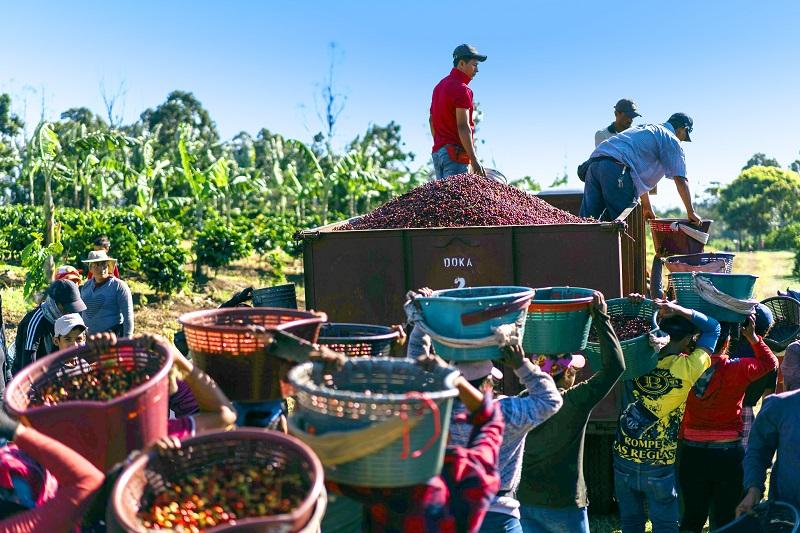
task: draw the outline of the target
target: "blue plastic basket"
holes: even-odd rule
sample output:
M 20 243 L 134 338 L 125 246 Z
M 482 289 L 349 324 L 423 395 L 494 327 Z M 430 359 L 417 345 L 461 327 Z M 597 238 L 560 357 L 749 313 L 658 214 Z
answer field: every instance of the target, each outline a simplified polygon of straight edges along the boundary
M 527 306 L 535 293 L 532 288 L 518 286 L 489 286 L 481 287 L 435 291 L 431 297 L 417 298 L 426 327 L 436 334 L 444 337 L 462 339 L 477 339 L 491 336 L 494 328 L 501 325 L 515 323 L 520 329 L 520 334 L 524 333 Z M 478 348 L 453 348 L 433 340 L 433 346 L 437 354 L 445 359 L 453 361 L 467 361 L 496 359 L 500 357 L 500 351 L 496 345 Z
M 322 364 L 306 363 L 293 368 L 287 377 L 296 390 L 296 405 L 292 421 L 305 431 L 318 435 L 333 432 L 353 431 L 400 416 L 421 417 L 418 423 L 409 430 L 407 443 L 401 437 L 374 453 L 347 463 L 334 466 L 324 465 L 327 479 L 351 485 L 373 487 L 400 487 L 420 484 L 441 472 L 447 440 L 453 401 L 458 392 L 454 384 L 457 374 L 452 368 L 437 368 L 430 372 L 426 371 L 410 359 L 382 357 L 355 357 L 347 360 L 342 369 L 333 373 L 328 381 Z M 408 454 L 409 449 L 421 452 Z
M 535 297 L 531 302 L 528 311 L 523 346 L 527 354 L 549 354 L 553 355 L 580 351 L 586 347 L 591 323 L 590 309 L 594 291 L 589 289 L 572 287 L 549 287 L 536 290 Z
M 710 303 L 703 299 L 695 289 L 693 275 L 708 279 L 719 291 L 741 300 L 746 300 L 752 298 L 754 286 L 758 276 L 747 274 L 701 273 L 670 273 L 669 278 L 671 287 L 675 289 L 676 299 L 681 306 L 699 311 L 721 322 L 733 322 L 737 323 L 743 321 L 746 316 Z

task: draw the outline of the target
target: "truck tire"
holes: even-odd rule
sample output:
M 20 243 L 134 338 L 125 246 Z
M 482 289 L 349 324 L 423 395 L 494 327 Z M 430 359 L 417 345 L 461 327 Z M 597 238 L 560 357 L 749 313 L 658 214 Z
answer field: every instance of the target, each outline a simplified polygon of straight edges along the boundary
M 586 434 L 585 441 L 583 463 L 584 473 L 590 505 L 588 510 L 593 514 L 607 515 L 612 513 L 614 506 L 614 482 L 612 458 L 612 448 L 614 436 L 605 434 Z

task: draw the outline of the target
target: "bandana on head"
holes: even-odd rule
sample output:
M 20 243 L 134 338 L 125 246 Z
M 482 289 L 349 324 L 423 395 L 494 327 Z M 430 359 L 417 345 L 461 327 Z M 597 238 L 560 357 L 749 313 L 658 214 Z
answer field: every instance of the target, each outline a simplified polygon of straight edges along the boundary
M 543 371 L 551 376 L 559 375 L 571 366 L 575 368 L 582 368 L 585 363 L 585 359 L 580 354 L 567 354 L 564 356 L 559 358 L 555 358 L 545 355 L 534 356 L 533 360 Z

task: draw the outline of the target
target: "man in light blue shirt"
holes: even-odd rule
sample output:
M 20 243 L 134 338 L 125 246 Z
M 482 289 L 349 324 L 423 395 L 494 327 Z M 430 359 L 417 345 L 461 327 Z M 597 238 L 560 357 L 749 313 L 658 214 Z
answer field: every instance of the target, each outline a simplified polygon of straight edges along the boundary
M 590 159 L 578 168 L 585 179 L 584 196 L 580 215 L 605 220 L 613 220 L 637 199 L 641 199 L 646 218 L 656 218 L 649 201 L 649 193 L 664 176 L 673 180 L 687 211 L 688 219 L 698 225 L 701 220 L 693 209 L 686 173 L 685 156 L 680 141 L 691 142 L 690 133 L 693 127 L 693 120 L 684 113 L 674 113 L 665 124 L 640 125 L 621 132 L 600 143 L 591 155 Z

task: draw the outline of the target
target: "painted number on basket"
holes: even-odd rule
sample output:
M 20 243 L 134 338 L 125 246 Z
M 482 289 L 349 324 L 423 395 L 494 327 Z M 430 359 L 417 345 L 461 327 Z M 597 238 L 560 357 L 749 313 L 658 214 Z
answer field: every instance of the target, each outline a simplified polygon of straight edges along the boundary
M 457 288 L 463 288 L 466 286 L 466 282 L 465 278 L 462 277 L 458 277 L 454 279 L 454 287 Z

